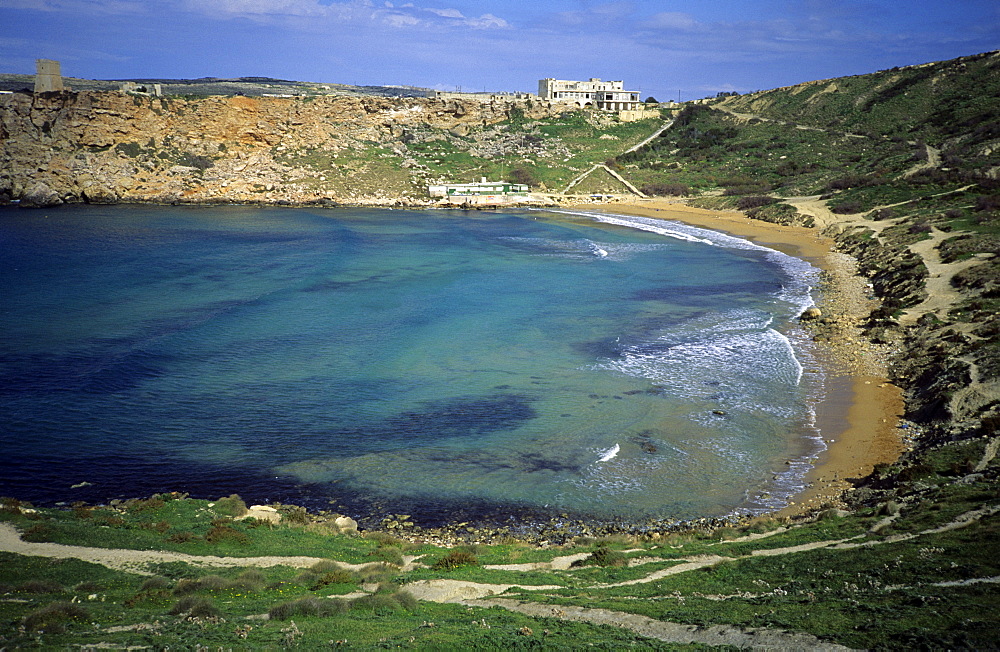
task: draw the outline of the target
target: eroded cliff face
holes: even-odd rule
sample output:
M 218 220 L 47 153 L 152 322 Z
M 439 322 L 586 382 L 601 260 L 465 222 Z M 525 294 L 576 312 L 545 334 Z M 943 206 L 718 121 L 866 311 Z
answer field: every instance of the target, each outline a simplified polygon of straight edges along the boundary
M 549 103 L 517 101 L 488 103 L 453 100 L 337 97 L 289 98 L 209 97 L 189 100 L 126 95 L 115 92 L 52 93 L 0 95 L 0 199 L 23 199 L 23 203 L 92 202 L 342 202 L 379 204 L 424 201 L 428 176 L 399 146 L 412 132 L 440 130 L 465 137 L 470 131 L 507 120 L 515 109 L 528 118 L 546 118 L 566 109 Z

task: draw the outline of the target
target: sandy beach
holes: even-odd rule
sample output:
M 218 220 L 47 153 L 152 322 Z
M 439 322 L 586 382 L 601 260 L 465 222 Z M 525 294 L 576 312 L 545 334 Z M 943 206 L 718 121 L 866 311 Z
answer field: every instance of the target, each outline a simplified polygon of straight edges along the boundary
M 823 506 L 838 506 L 841 493 L 852 488 L 851 480 L 867 476 L 876 464 L 894 462 L 905 449 L 898 432 L 898 423 L 903 411 L 902 391 L 886 380 L 886 352 L 871 345 L 860 336 L 855 324 L 867 315 L 874 303 L 868 291 L 866 278 L 857 276 L 853 259 L 834 250 L 833 240 L 823 236 L 815 229 L 778 225 L 751 219 L 737 211 L 716 211 L 690 207 L 676 200 L 628 200 L 613 204 L 583 204 L 572 207 L 582 210 L 618 213 L 673 220 L 734 235 L 806 260 L 823 271 L 825 280 L 819 306 L 831 328 L 825 329 L 821 342 L 830 381 L 826 398 L 817 408 L 817 424 L 828 447 L 816 460 L 815 466 L 807 476 L 808 487 L 776 516 L 792 516 Z

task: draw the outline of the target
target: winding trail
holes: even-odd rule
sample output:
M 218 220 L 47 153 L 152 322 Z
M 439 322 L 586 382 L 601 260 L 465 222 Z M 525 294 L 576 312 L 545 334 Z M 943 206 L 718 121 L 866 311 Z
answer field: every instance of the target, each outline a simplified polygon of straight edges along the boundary
M 513 583 L 491 584 L 446 579 L 417 580 L 404 585 L 404 589 L 419 600 L 487 608 L 498 607 L 530 616 L 621 627 L 641 636 L 672 643 L 735 646 L 740 648 L 834 650 L 851 649 L 818 639 L 812 635 L 773 629 L 753 628 L 744 629 L 728 625 L 701 627 L 665 621 L 634 614 L 603 609 L 537 603 L 502 595 L 513 588 L 522 591 L 556 591 L 567 587 L 556 585 L 538 585 Z M 358 570 L 374 564 L 353 564 L 309 556 L 227 557 L 205 556 L 159 551 L 112 549 L 23 541 L 17 529 L 8 523 L 0 523 L 0 551 L 22 555 L 55 558 L 73 558 L 103 565 L 113 569 L 141 575 L 153 575 L 145 566 L 152 563 L 181 562 L 197 566 L 234 567 L 274 566 L 309 567 L 321 561 L 337 563 L 343 569 Z M 592 585 L 586 588 L 600 589 L 654 582 L 665 577 L 737 560 L 763 556 L 780 556 L 820 549 L 845 550 L 888 544 L 965 527 L 1000 512 L 999 504 L 960 514 L 949 522 L 920 532 L 861 542 L 851 541 L 866 535 L 754 551 L 741 557 L 702 555 L 679 560 L 678 564 L 626 582 Z M 491 568 L 522 571 L 568 569 L 581 554 L 558 557 L 549 562 L 498 566 Z M 988 577 L 938 582 L 935 586 L 947 587 L 978 583 L 998 583 L 1000 578 Z M 998 446 L 993 440 L 988 445 L 984 460 L 992 459 Z M 414 559 L 410 558 L 402 570 L 412 567 Z M 746 538 L 763 539 L 766 534 Z
M 8 523 L 0 523 L 0 551 L 29 556 L 63 559 L 71 558 L 101 565 L 112 569 L 140 575 L 151 575 L 155 574 L 144 568 L 149 564 L 168 562 L 181 562 L 198 566 L 221 567 L 268 567 L 275 566 L 308 567 L 322 561 L 332 561 L 324 558 L 302 556 L 226 557 L 193 555 L 166 551 L 116 549 L 66 545 L 62 544 L 24 541 L 15 527 Z M 357 570 L 372 566 L 373 564 L 353 564 L 333 561 L 345 570 Z
M 602 609 L 567 606 L 557 607 L 508 599 L 489 600 L 465 600 L 460 603 L 469 606 L 487 608 L 497 606 L 529 616 L 620 627 L 641 636 L 667 642 L 683 644 L 696 644 L 770 650 L 791 650 L 842 651 L 852 649 L 821 640 L 809 634 L 759 628 L 743 629 L 726 625 L 716 625 L 701 627 L 658 620 L 645 616 Z

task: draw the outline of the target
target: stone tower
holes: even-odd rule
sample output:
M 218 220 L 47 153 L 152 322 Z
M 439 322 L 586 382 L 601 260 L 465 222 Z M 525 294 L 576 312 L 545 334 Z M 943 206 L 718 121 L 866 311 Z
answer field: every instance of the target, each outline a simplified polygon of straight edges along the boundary
M 36 74 L 34 91 L 37 93 L 53 91 L 60 91 L 64 90 L 60 69 L 60 62 L 46 59 L 38 59 L 36 62 Z

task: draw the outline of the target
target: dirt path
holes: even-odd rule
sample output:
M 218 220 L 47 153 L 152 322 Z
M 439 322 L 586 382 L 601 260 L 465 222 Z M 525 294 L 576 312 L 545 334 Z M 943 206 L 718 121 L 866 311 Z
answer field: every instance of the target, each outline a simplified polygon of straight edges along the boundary
M 603 609 L 568 606 L 556 606 L 522 602 L 510 599 L 479 600 L 473 599 L 460 602 L 469 606 L 487 608 L 497 606 L 530 616 L 619 627 L 644 637 L 672 643 L 720 646 L 731 646 L 751 649 L 841 651 L 850 648 L 826 642 L 808 634 L 794 633 L 781 630 L 757 629 L 742 629 L 726 625 L 715 625 L 704 628 L 653 619 L 645 616 Z
M 556 606 L 499 597 L 514 588 L 524 591 L 555 591 L 566 587 L 557 585 L 491 584 L 445 579 L 417 580 L 405 585 L 405 590 L 420 600 L 442 603 L 454 603 L 486 608 L 497 606 L 526 615 L 621 627 L 642 636 L 668 642 L 734 646 L 745 648 L 845 650 L 849 648 L 825 642 L 807 634 L 765 629 L 743 629 L 727 625 L 715 625 L 704 628 L 658 620 L 644 616 L 601 609 L 567 606 Z M 23 541 L 18 531 L 9 523 L 0 523 L 0 550 L 22 555 L 56 558 L 74 558 L 141 575 L 152 575 L 145 567 L 150 563 L 181 562 L 199 566 L 234 567 L 262 567 L 280 565 L 307 568 L 321 561 L 331 561 L 346 569 L 356 570 L 372 564 L 358 565 L 307 556 L 277 556 L 234 558 L 191 555 L 173 552 L 111 549 Z M 850 540 L 862 536 L 753 551 L 748 555 L 736 558 L 711 555 L 691 557 L 672 567 L 655 571 L 643 577 L 619 583 L 592 585 L 592 590 L 653 582 L 668 576 L 753 556 L 779 556 L 823 548 L 842 550 L 870 547 L 958 529 L 1000 512 L 1000 504 L 964 513 L 945 524 L 916 533 L 857 543 Z M 544 563 L 548 569 L 565 568 L 581 555 L 567 555 Z M 517 564 L 495 568 L 530 571 L 542 568 L 535 564 Z M 974 581 L 994 583 L 998 578 L 980 578 Z M 940 586 L 956 586 L 960 584 L 945 582 Z
M 309 567 L 321 561 L 332 561 L 324 558 L 301 556 L 231 557 L 201 556 L 163 551 L 132 550 L 74 546 L 52 543 L 39 543 L 23 541 L 18 531 L 9 523 L 0 523 L 0 551 L 29 556 L 53 558 L 72 558 L 105 566 L 112 569 L 142 575 L 155 574 L 145 568 L 148 564 L 167 562 L 181 562 L 199 566 L 222 567 L 265 567 L 276 566 Z M 358 565 L 333 561 L 346 570 L 356 570 L 372 565 L 367 563 Z
M 667 121 L 664 125 L 647 138 L 627 150 L 622 154 L 627 154 L 636 151 L 647 144 L 653 141 L 674 124 L 674 120 L 672 119 Z
M 943 320 L 947 318 L 947 311 L 958 305 L 963 298 L 962 293 L 951 284 L 952 278 L 961 271 L 982 262 L 981 254 L 968 259 L 949 263 L 942 262 L 937 247 L 943 240 L 955 236 L 932 227 L 930 238 L 915 243 L 909 246 L 909 250 L 921 258 L 928 270 L 928 276 L 925 282 L 925 286 L 928 296 L 923 302 L 904 311 L 899 320 L 902 325 L 912 324 L 925 314 L 933 313 Z M 970 323 L 969 328 L 974 328 Z

